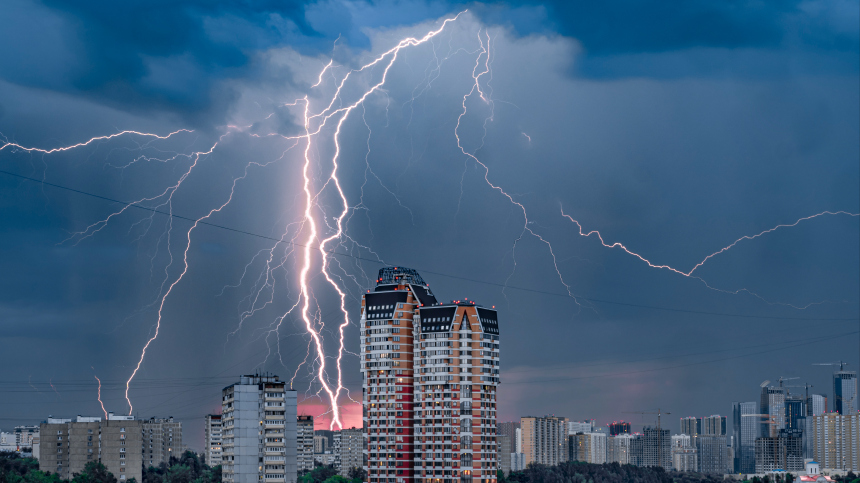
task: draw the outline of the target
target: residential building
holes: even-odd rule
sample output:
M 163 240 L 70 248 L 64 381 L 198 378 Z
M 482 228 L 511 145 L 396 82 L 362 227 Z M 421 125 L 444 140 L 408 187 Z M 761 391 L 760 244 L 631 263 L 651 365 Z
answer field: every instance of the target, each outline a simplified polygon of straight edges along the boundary
M 754 402 L 735 402 L 733 405 L 733 433 L 732 440 L 734 460 L 733 468 L 735 473 L 748 474 L 756 473 L 755 464 L 755 441 L 760 433 L 760 428 L 755 416 L 751 415 L 758 414 L 759 406 Z
M 608 438 L 607 443 L 607 462 L 611 463 L 616 462 L 620 464 L 639 464 L 634 462 L 632 449 L 633 445 L 632 441 L 640 438 L 641 434 L 631 434 L 623 433 L 618 435 Z
M 593 420 L 587 420 L 585 421 L 570 421 L 568 424 L 568 434 L 586 433 L 590 433 L 594 431 L 594 425 Z
M 684 471 L 693 472 L 698 471 L 698 456 L 696 448 L 688 447 L 672 447 L 672 468 L 678 471 Z
M 799 430 L 781 429 L 776 437 L 761 437 L 756 439 L 755 446 L 755 461 L 756 473 L 761 474 L 776 471 L 798 472 L 804 470 L 804 460 L 802 446 L 802 438 Z
M 363 295 L 360 327 L 366 437 L 366 458 L 369 483 L 397 482 L 406 483 L 459 479 L 463 483 L 495 483 L 498 466 L 496 455 L 496 388 L 499 383 L 499 331 L 496 311 L 465 300 L 440 304 L 416 270 L 400 267 L 387 267 L 380 270 L 376 288 Z
M 511 452 L 521 452 L 518 446 L 520 430 L 520 421 L 514 422 L 502 422 L 497 424 L 497 434 L 504 434 L 509 438 L 511 446 Z
M 297 479 L 297 429 L 296 425 L 297 409 L 297 392 L 288 388 L 276 375 L 242 375 L 238 382 L 222 389 L 222 482 L 227 483 L 295 483 Z
M 700 473 L 721 475 L 726 473 L 729 469 L 728 449 L 726 436 L 708 436 L 702 435 L 695 438 L 695 443 L 698 455 L 698 470 Z
M 676 435 L 671 435 L 671 446 L 673 449 L 680 448 L 695 448 L 693 442 L 695 438 L 689 435 L 685 434 L 680 434 Z
M 14 452 L 18 451 L 18 446 L 16 442 L 16 438 L 14 432 L 0 432 L 0 452 Z
M 604 433 L 590 432 L 592 433 L 580 433 L 568 436 L 568 459 L 571 460 L 597 464 L 601 464 L 607 462 L 607 435 Z
M 204 417 L 204 439 L 205 449 L 204 447 L 205 462 L 208 466 L 213 467 L 220 465 L 222 457 L 222 426 L 220 414 L 211 414 Z
M 512 451 L 511 438 L 506 434 L 497 433 L 496 437 L 497 449 L 497 454 L 499 469 L 503 471 L 506 475 L 510 473 L 511 469 L 511 455 Z
M 318 436 L 324 436 L 327 440 L 326 444 L 326 448 L 333 451 L 335 445 L 334 436 L 337 431 L 332 430 L 318 429 L 314 428 L 314 439 Z
M 686 434 L 692 437 L 694 437 L 702 433 L 702 422 L 701 418 L 689 417 L 685 417 L 680 419 L 680 430 L 682 434 Z
M 157 467 L 162 463 L 170 466 L 170 457 L 181 458 L 182 450 L 182 424 L 170 417 L 166 419 L 153 418 L 146 420 L 142 420 L 142 455 L 144 467 Z
M 631 424 L 628 422 L 614 422 L 609 424 L 609 436 L 616 436 L 620 434 L 631 434 Z
M 526 466 L 525 463 L 525 453 L 511 453 L 511 471 L 520 471 L 524 470 Z
M 328 439 L 326 436 L 318 435 L 313 435 L 313 450 L 314 454 L 322 454 L 331 449 L 328 443 Z
M 314 435 L 314 420 L 312 415 L 298 415 L 296 431 L 297 439 L 297 470 L 300 475 L 314 469 L 314 449 L 315 444 Z
M 811 417 L 812 434 L 813 458 L 819 463 L 821 468 L 829 470 L 833 469 L 858 472 L 860 468 L 860 414 L 844 415 L 833 412 Z
M 15 443 L 20 449 L 32 448 L 33 444 L 33 439 L 39 437 L 39 426 L 16 426 L 13 431 L 15 438 Z
M 537 463 L 549 465 L 556 465 L 567 460 L 569 452 L 568 439 L 568 422 L 567 418 L 551 416 L 537 417 L 521 417 L 522 443 L 522 448 L 525 455 L 525 465 L 527 466 L 532 463 Z
M 642 454 L 639 466 L 660 466 L 666 469 L 672 468 L 671 440 L 670 431 L 667 429 L 659 429 L 647 426 L 643 429 L 642 442 Z
M 40 425 L 39 436 L 41 448 L 39 462 L 40 470 L 57 474 L 62 479 L 70 479 L 76 473 L 81 473 L 88 462 L 101 462 L 120 482 L 134 478 L 138 481 L 142 481 L 142 455 L 140 449 L 142 445 L 142 426 L 140 420 L 136 420 L 131 416 L 119 416 L 109 413 L 106 421 L 99 417 L 87 417 L 79 416 L 74 419 L 62 419 L 50 417 Z
M 330 451 L 327 451 L 323 453 L 313 453 L 313 459 L 315 466 L 318 464 L 324 466 L 331 466 L 336 468 L 336 454 Z
M 701 419 L 701 430 L 699 434 L 706 436 L 727 436 L 727 419 L 725 416 L 713 415 Z
M 760 402 L 760 414 L 769 415 L 771 420 L 761 422 L 759 435 L 762 437 L 777 437 L 778 431 L 785 428 L 785 399 L 786 395 L 785 388 L 781 387 L 764 386 L 762 390 Z
M 846 371 L 841 369 L 833 374 L 833 400 L 834 410 L 839 413 L 845 415 L 849 415 L 857 413 L 858 409 L 857 398 L 857 371 Z
M 333 446 L 333 451 L 336 455 L 336 466 L 341 476 L 348 477 L 350 471 L 354 468 L 362 468 L 363 464 L 363 453 L 364 441 L 362 429 L 351 428 L 333 432 L 334 445 Z

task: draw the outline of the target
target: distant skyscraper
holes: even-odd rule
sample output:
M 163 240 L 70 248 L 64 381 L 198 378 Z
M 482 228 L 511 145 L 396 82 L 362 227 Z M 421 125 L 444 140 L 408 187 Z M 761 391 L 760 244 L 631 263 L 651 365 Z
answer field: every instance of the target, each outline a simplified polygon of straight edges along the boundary
M 276 375 L 243 375 L 238 382 L 222 389 L 222 482 L 227 483 L 295 483 L 297 479 L 296 466 L 296 429 L 297 391 L 287 389 L 285 384 Z
M 532 463 L 537 463 L 549 465 L 555 465 L 568 460 L 568 418 L 546 416 L 544 417 L 521 417 L 522 443 L 522 448 L 525 455 L 525 465 L 527 466 Z
M 299 474 L 310 471 L 314 468 L 314 420 L 312 415 L 297 415 L 297 421 L 296 432 L 297 470 Z
M 827 398 L 825 395 L 817 394 L 813 394 L 809 396 L 806 404 L 807 408 L 807 416 L 815 416 L 823 414 L 827 411 Z
M 785 399 L 785 406 L 786 428 L 789 429 L 798 429 L 803 430 L 803 425 L 807 411 L 804 397 L 793 395 L 787 395 Z
M 857 372 L 841 370 L 833 373 L 833 400 L 834 410 L 839 413 L 844 415 L 848 415 L 856 413 L 858 409 L 857 398 Z
M 609 424 L 609 432 L 610 436 L 616 436 L 620 434 L 631 434 L 631 426 L 629 422 L 625 422 L 621 421 L 622 422 L 614 422 Z
M 512 450 L 510 437 L 506 434 L 500 433 L 496 435 L 497 446 L 498 450 L 497 455 L 499 468 L 507 475 L 511 470 L 511 456 Z
M 727 419 L 725 416 L 713 415 L 712 416 L 706 417 L 701 420 L 701 435 L 710 436 L 723 436 L 727 435 Z
M 215 415 L 206 415 L 204 423 L 204 444 L 205 462 L 208 466 L 213 467 L 220 465 L 222 460 L 222 441 L 221 414 Z
M 681 433 L 694 437 L 702 433 L 702 422 L 701 418 L 689 417 L 685 417 L 680 419 Z
M 765 437 L 775 437 L 780 429 L 784 429 L 786 420 L 785 413 L 785 399 L 786 395 L 784 387 L 775 387 L 767 386 L 762 388 L 760 404 L 760 414 L 764 414 L 769 415 L 775 424 L 771 424 L 767 421 L 762 422 L 760 426 L 760 436 Z
M 759 418 L 748 415 L 758 414 L 758 405 L 754 402 L 735 402 L 733 405 L 733 435 L 732 442 L 733 446 L 734 468 L 735 473 L 750 474 L 755 473 L 755 439 L 760 435 Z

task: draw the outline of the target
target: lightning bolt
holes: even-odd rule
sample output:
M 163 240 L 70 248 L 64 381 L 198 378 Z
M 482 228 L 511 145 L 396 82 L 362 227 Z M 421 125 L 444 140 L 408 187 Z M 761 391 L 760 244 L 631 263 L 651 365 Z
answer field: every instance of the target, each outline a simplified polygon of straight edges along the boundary
M 339 402 L 342 396 L 352 400 L 342 378 L 344 353 L 354 355 L 345 349 L 345 330 L 352 323 L 346 307 L 347 297 L 358 280 L 331 255 L 336 248 L 345 246 L 358 251 L 365 250 L 382 260 L 372 249 L 349 236 L 347 229 L 352 214 L 359 210 L 370 211 L 364 204 L 364 191 L 369 172 L 403 208 L 412 213 L 371 169 L 369 161 L 371 129 L 365 117 L 365 101 L 377 93 L 386 95 L 389 105 L 391 100 L 383 87 L 402 50 L 430 43 L 434 57 L 425 70 L 425 79 L 413 89 L 411 103 L 430 88 L 446 58 L 461 52 L 475 56 L 470 85 L 464 94 L 453 133 L 464 160 L 464 170 L 461 180 L 461 201 L 467 168 L 472 165 L 479 167 L 484 181 L 490 189 L 511 203 L 522 216 L 523 224 L 511 248 L 513 267 L 506 284 L 517 270 L 517 247 L 525 237 L 532 237 L 546 246 L 558 279 L 577 306 L 584 307 L 562 275 L 553 245 L 539 231 L 523 203 L 493 180 L 488 163 L 479 158 L 495 110 L 491 84 L 494 41 L 486 29 L 477 29 L 479 49 L 471 51 L 449 48 L 449 55 L 440 61 L 434 39 L 466 11 L 443 20 L 439 26 L 422 37 L 407 37 L 361 66 L 348 70 L 335 66 L 332 58 L 323 66 L 310 88 L 317 92 L 334 87 L 332 95 L 324 97 L 318 108 L 308 95 L 280 105 L 298 111 L 303 131 L 295 136 L 247 133 L 249 137 L 282 139 L 291 142 L 279 158 L 265 163 L 248 162 L 242 175 L 234 179 L 226 201 L 195 220 L 185 234 L 181 272 L 174 278 L 168 277 L 168 270 L 175 264 L 171 248 L 172 216 L 156 248 L 156 253 L 165 235 L 170 260 L 165 269 L 158 292 L 151 305 L 158 307 L 154 330 L 143 346 L 137 364 L 126 382 L 125 396 L 131 415 L 133 407 L 129 394 L 132 382 L 142 366 L 148 350 L 159 335 L 164 319 L 164 309 L 176 287 L 188 274 L 192 235 L 198 226 L 228 206 L 234 198 L 238 183 L 247 177 L 251 166 L 265 167 L 284 158 L 292 148 L 302 145 L 301 164 L 300 221 L 286 224 L 281 236 L 270 249 L 258 252 L 246 266 L 239 281 L 241 286 L 251 266 L 264 268 L 240 305 L 238 326 L 227 338 L 241 331 L 246 320 L 274 303 L 277 276 L 291 258 L 299 265 L 297 297 L 288 293 L 289 307 L 260 329 L 269 350 L 264 363 L 273 355 L 270 339 L 274 334 L 281 365 L 279 331 L 287 317 L 296 317 L 308 337 L 307 353 L 290 380 L 291 387 L 303 366 L 314 375 L 307 392 L 319 384 L 316 396 L 327 400 L 331 416 L 330 429 L 344 427 Z M 117 169 L 123 169 L 141 161 L 168 162 L 182 158 L 190 161 L 177 181 L 153 196 L 140 198 L 119 210 L 71 235 L 67 240 L 77 243 L 96 234 L 131 207 L 168 207 L 169 214 L 173 215 L 173 197 L 203 159 L 212 153 L 228 133 L 245 132 L 253 125 L 229 125 L 226 132 L 207 150 L 158 159 L 140 155 Z M 358 107 L 368 132 L 365 178 L 358 204 L 351 207 L 339 175 L 342 149 L 340 141 L 343 128 Z M 620 249 L 656 269 L 670 270 L 686 277 L 702 279 L 693 273 L 711 259 L 742 242 L 825 215 L 860 216 L 842 211 L 824 212 L 802 218 L 791 224 L 779 225 L 754 235 L 744 236 L 704 258 L 688 271 L 654 263 L 618 242 L 607 243 L 597 230 L 586 232 L 580 223 L 562 210 L 561 215 L 577 225 L 580 236 L 588 238 L 594 235 L 604 247 Z M 0 141 L 0 151 L 7 149 L 48 155 L 109 141 L 122 136 L 142 137 L 154 142 L 193 130 L 182 129 L 163 135 L 128 130 L 93 138 L 80 143 L 52 149 L 30 148 L 9 141 Z M 466 148 L 460 128 L 476 104 L 489 110 L 482 123 L 483 133 L 477 148 Z M 315 289 L 317 283 L 334 293 L 338 301 L 332 312 L 334 330 L 325 327 L 330 313 L 322 313 Z M 337 353 L 326 354 L 324 334 L 336 337 Z M 319 146 L 325 139 L 334 151 L 323 157 Z M 100 379 L 94 375 L 99 384 L 98 397 L 103 411 Z M 323 204 L 323 199 L 334 200 L 333 208 Z M 366 86 L 360 76 L 370 77 Z M 532 138 L 522 131 L 529 144 Z M 136 229 L 140 220 L 128 230 Z
M 98 401 L 103 411 L 105 416 L 105 420 L 107 420 L 108 416 L 108 415 L 101 398 L 101 383 L 100 379 L 96 376 L 94 376 L 98 383 L 98 390 L 97 395 Z

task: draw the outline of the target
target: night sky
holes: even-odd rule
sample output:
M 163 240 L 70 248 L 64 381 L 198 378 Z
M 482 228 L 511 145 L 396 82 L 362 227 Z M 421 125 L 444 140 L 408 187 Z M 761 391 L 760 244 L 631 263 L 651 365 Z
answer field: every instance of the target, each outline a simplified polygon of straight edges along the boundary
M 674 432 L 680 416 L 730 415 L 732 401 L 758 401 L 760 382 L 782 376 L 831 396 L 830 368 L 812 364 L 844 360 L 856 371 L 860 355 L 860 218 L 846 214 L 822 215 L 739 243 L 696 269 L 697 279 L 654 267 L 579 230 L 561 211 L 610 244 L 618 242 L 652 262 L 687 272 L 707 256 L 741 238 L 824 211 L 860 213 L 860 8 L 856 1 L 705 2 L 392 2 L 8 0 L 0 3 L 0 141 L 47 150 L 127 130 L 163 135 L 185 128 L 167 140 L 129 134 L 50 154 L 8 146 L 0 149 L 0 430 L 57 416 L 99 415 L 96 375 L 107 410 L 127 414 L 124 387 L 154 329 L 163 296 L 181 274 L 192 221 L 233 200 L 191 232 L 187 271 L 164 300 L 160 330 L 130 388 L 136 417 L 178 417 L 192 449 L 202 449 L 202 416 L 220 410 L 220 391 L 240 374 L 263 370 L 291 379 L 304 398 L 299 411 L 319 416 L 327 407 L 304 361 L 310 340 L 295 310 L 273 331 L 274 323 L 298 301 L 302 247 L 272 241 L 305 234 L 302 168 L 306 143 L 287 139 L 304 134 L 301 106 L 287 105 L 305 97 L 320 111 L 345 75 L 409 36 L 421 37 L 467 8 L 432 41 L 402 50 L 382 86 L 349 114 L 340 131 L 339 180 L 350 205 L 346 236 L 336 243 L 330 270 L 348 293 L 347 351 L 357 352 L 359 299 L 384 264 L 417 268 L 440 300 L 467 299 L 499 309 L 502 357 L 499 420 L 547 413 L 605 423 L 624 418 L 638 429 L 655 418 L 625 413 L 663 409 Z M 328 354 L 335 350 L 339 300 L 318 270 L 309 276 Z M 335 149 L 331 136 L 318 138 L 310 151 L 312 186 L 323 188 Z M 331 234 L 340 205 L 330 183 L 313 211 L 323 233 Z M 342 379 L 360 401 L 359 360 L 347 352 Z M 486 100 L 468 94 L 489 36 L 489 72 L 479 81 Z M 383 73 L 378 68 L 345 87 L 343 98 L 354 99 Z M 342 397 L 347 426 L 360 424 L 360 406 Z M 155 197 L 181 180 L 173 195 L 124 209 L 121 203 Z M 488 172 L 457 147 L 457 123 L 462 146 L 488 167 Z

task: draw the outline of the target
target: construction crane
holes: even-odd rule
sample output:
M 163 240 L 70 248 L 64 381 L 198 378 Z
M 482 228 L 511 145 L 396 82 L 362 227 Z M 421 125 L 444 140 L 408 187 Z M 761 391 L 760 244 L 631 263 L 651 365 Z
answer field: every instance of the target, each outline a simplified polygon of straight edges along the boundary
M 663 412 L 659 407 L 656 412 L 645 412 L 641 411 L 629 412 L 625 412 L 625 414 L 653 415 L 656 414 L 657 416 L 657 453 L 658 457 L 657 466 L 663 466 L 663 456 L 662 452 L 663 450 L 661 424 L 661 416 L 672 414 L 669 412 Z
M 783 384 L 784 381 L 799 379 L 799 377 L 782 377 L 782 376 L 778 378 L 779 387 L 785 387 Z
M 843 371 L 845 365 L 848 365 L 848 363 L 840 360 L 841 361 L 836 362 L 824 363 L 814 363 L 811 365 L 824 366 L 836 366 L 836 365 L 840 366 L 840 371 Z
M 764 419 L 758 422 L 766 425 L 777 426 L 780 424 L 777 420 L 778 416 L 777 415 L 763 414 L 742 414 L 741 417 L 756 417 Z M 769 433 L 771 437 L 775 436 L 775 428 L 771 427 Z

